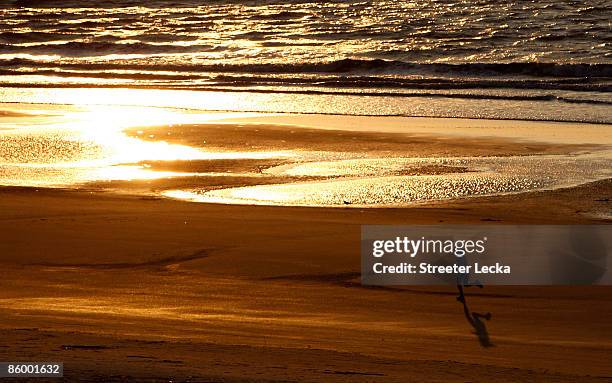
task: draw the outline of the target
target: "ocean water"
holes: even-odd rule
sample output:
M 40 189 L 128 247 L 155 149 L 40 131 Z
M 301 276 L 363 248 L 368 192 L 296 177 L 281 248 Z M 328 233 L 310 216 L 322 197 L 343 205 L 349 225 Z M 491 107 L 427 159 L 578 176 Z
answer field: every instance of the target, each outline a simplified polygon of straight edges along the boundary
M 239 102 L 210 106 L 198 99 L 198 92 L 245 92 L 274 98 L 275 102 L 257 101 L 247 109 L 255 111 L 439 116 L 481 118 L 509 118 L 612 123 L 612 33 L 609 16 L 612 0 L 568 1 L 551 0 L 502 2 L 492 0 L 350 1 L 305 2 L 301 1 L 262 1 L 118 0 L 102 1 L 80 0 L 21 0 L 0 2 L 0 87 L 58 88 L 119 87 L 168 89 L 193 92 L 189 108 L 245 110 Z M 16 101 L 5 90 L 3 100 Z M 422 106 L 439 105 L 431 110 Z M 357 107 L 351 108 L 351 97 Z

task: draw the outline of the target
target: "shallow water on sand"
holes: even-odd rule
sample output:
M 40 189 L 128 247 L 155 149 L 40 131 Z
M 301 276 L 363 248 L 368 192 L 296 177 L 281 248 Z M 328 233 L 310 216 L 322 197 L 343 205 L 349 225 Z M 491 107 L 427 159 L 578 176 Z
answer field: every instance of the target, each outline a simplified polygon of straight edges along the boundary
M 165 192 L 167 196 L 201 202 L 277 205 L 314 206 L 394 206 L 434 200 L 443 200 L 476 196 L 495 195 L 571 186 L 612 176 L 612 162 L 609 151 L 607 154 L 570 156 L 540 156 L 426 159 L 420 158 L 390 158 L 319 162 L 269 169 L 268 172 L 297 176 L 315 176 L 334 177 L 330 180 L 276 185 L 266 185 L 197 192 L 173 191 Z M 420 170 L 426 173 L 441 171 L 445 174 L 419 174 Z
M 190 142 L 180 141 L 181 129 L 172 129 L 173 124 L 222 123 L 224 118 L 246 116 L 233 114 L 188 113 L 184 111 L 155 108 L 125 107 L 51 108 L 39 110 L 20 107 L 25 116 L 7 113 L 0 121 L 0 185 L 40 187 L 99 188 L 100 182 L 129 181 L 126 185 L 113 189 L 120 192 L 135 192 L 128 187 L 130 181 L 178 179 L 190 181 L 177 188 L 175 184 L 161 183 L 137 191 L 190 201 L 214 203 L 310 206 L 394 206 L 430 201 L 522 192 L 571 186 L 612 177 L 612 152 L 607 145 L 588 152 L 569 154 L 496 156 L 493 149 L 488 156 L 431 156 L 424 152 L 421 157 L 406 157 L 402 149 L 363 153 L 349 145 L 339 149 L 321 150 L 298 140 L 290 144 L 283 139 L 283 127 L 276 126 L 278 136 L 262 135 L 264 126 L 243 124 L 216 125 L 216 134 L 228 135 L 231 127 L 253 126 L 254 135 L 245 140 L 263 140 L 244 147 L 207 147 L 206 129 L 191 128 Z M 243 161 L 240 166 L 227 170 L 227 161 Z M 169 129 L 133 128 L 134 126 L 168 126 Z M 126 128 L 141 129 L 130 135 L 126 132 Z M 252 178 L 249 182 L 241 181 L 237 178 Z M 236 139 L 247 131 L 238 131 Z M 281 137 L 278 141 L 270 141 L 271 137 Z M 296 149 L 296 142 L 305 146 Z
M 25 116 L 0 119 L 0 185 L 42 187 L 73 187 L 82 186 L 89 182 L 100 181 L 157 179 L 168 177 L 204 176 L 211 174 L 184 172 L 154 171 L 139 162 L 150 160 L 162 161 L 193 160 L 254 159 L 277 158 L 291 155 L 287 152 L 209 151 L 183 145 L 169 144 L 162 140 L 147 141 L 127 136 L 122 130 L 135 125 L 142 125 L 213 121 L 225 114 L 190 114 L 183 111 L 153 108 L 123 107 L 94 107 L 75 109 L 69 112 L 56 108 L 29 111 L 32 117 Z

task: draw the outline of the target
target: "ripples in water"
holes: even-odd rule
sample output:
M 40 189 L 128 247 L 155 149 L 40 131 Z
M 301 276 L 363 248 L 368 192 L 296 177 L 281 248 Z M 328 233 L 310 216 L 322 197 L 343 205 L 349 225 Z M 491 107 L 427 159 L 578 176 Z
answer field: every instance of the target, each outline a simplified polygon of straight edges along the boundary
M 356 56 L 416 62 L 440 60 L 444 62 L 507 62 L 511 61 L 598 62 L 609 60 L 609 46 L 610 32 L 607 15 L 609 5 L 606 0 L 591 0 L 583 2 L 560 2 L 552 0 L 533 2 L 499 2 L 490 0 L 442 2 L 433 0 L 418 2 L 379 1 L 351 2 L 255 2 L 217 1 L 204 5 L 198 1 L 144 1 L 116 0 L 102 3 L 91 1 L 18 1 L 0 8 L 1 25 L 7 31 L 0 38 L 10 49 L 30 38 L 18 34 L 23 31 L 39 34 L 34 41 L 45 43 L 64 41 L 82 42 L 83 56 L 101 54 L 91 40 L 98 38 L 116 38 L 118 45 L 127 40 L 147 44 L 132 46 L 133 53 L 139 53 L 150 42 L 204 40 L 210 45 L 218 46 L 222 53 L 217 57 L 211 57 L 204 52 L 189 58 L 190 60 L 261 61 L 303 62 L 320 61 L 339 56 Z M 289 52 L 274 45 L 289 41 L 294 48 Z M 187 58 L 173 57 L 171 61 L 180 62 Z
M 175 190 L 166 192 L 166 196 L 199 202 L 216 203 L 303 206 L 322 206 L 389 207 L 431 201 L 522 192 L 571 186 L 612 176 L 610 153 L 599 155 L 565 156 L 543 156 L 429 159 L 395 158 L 350 160 L 308 163 L 269 169 L 269 173 L 296 176 L 315 176 L 334 177 L 331 180 L 272 185 L 264 185 L 216 190 L 194 191 Z M 429 174 L 419 175 L 419 169 L 425 173 L 435 173 L 443 169 L 443 174 Z
M 612 58 L 609 0 L 504 2 L 492 0 L 418 1 L 329 1 L 325 2 L 281 1 L 109 0 L 104 2 L 89 0 L 18 0 L 0 2 L 0 87 L 25 88 L 82 88 L 121 87 L 199 91 L 191 104 L 203 109 L 388 115 L 611 122 Z M 209 101 L 208 91 L 264 93 L 257 103 L 228 102 L 222 105 Z M 36 96 L 17 100 L 36 103 Z M 265 95 L 277 92 L 270 103 Z M 218 96 L 233 100 L 243 96 Z
M 517 82 L 525 76 L 543 78 L 552 83 L 546 90 L 562 86 L 551 79 L 574 78 L 569 86 L 576 90 L 609 91 L 611 72 L 610 30 L 606 9 L 610 8 L 607 0 L 591 0 L 579 3 L 562 3 L 552 0 L 533 2 L 497 2 L 492 0 L 443 2 L 433 0 L 420 2 L 375 1 L 355 2 L 253 2 L 219 1 L 206 4 L 196 1 L 146 1 L 116 0 L 102 3 L 90 1 L 59 2 L 41 1 L 16 1 L 0 7 L 0 55 L 6 83 L 25 85 L 29 81 L 21 76 L 42 69 L 54 71 L 41 74 L 50 77 L 87 77 L 96 86 L 95 78 L 112 78 L 123 71 L 122 78 L 131 78 L 133 86 L 237 87 L 242 86 L 311 86 L 314 81 L 318 87 L 415 88 L 430 89 L 425 81 L 418 84 L 414 80 L 427 78 L 435 90 L 443 79 L 446 86 L 456 89 L 475 88 L 478 84 L 465 84 L 472 78 L 494 80 L 502 88 L 542 88 L 543 84 Z M 285 74 L 282 80 L 266 81 L 268 74 Z M 171 72 L 175 77 L 161 77 L 161 72 Z M 222 78 L 230 74 L 240 74 L 239 78 Z

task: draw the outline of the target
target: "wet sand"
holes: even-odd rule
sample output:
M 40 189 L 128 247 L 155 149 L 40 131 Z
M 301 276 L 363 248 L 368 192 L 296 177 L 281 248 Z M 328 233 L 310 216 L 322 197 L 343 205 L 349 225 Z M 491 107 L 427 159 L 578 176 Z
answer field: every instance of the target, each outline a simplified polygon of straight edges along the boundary
M 359 283 L 359 237 L 361 224 L 436 224 L 440 223 L 519 224 L 609 223 L 612 181 L 607 179 L 578 186 L 516 194 L 424 202 L 408 208 L 331 208 L 200 204 L 162 198 L 152 191 L 202 185 L 202 178 L 181 177 L 168 179 L 87 183 L 76 188 L 0 187 L 0 335 L 0 360 L 62 360 L 67 381 L 251 381 L 350 382 L 483 381 L 604 382 L 612 378 L 612 288 L 606 287 L 489 287 L 467 291 L 467 308 L 457 301 L 454 287 L 363 288 Z M 484 137 L 467 141 L 441 137 L 435 140 L 412 136 L 399 140 L 394 136 L 365 133 L 356 139 L 368 152 L 413 150 L 413 155 L 477 155 L 564 154 L 594 149 L 592 138 L 574 146 L 568 142 L 502 141 Z M 267 159 L 241 160 L 149 162 L 153 168 L 184 171 L 186 166 L 212 172 L 236 172 L 236 177 L 221 176 L 205 178 L 210 188 L 266 182 L 292 182 L 291 177 L 268 175 L 255 179 L 241 175 L 283 164 L 283 160 Z M 344 152 L 341 138 L 334 147 L 311 130 L 300 130 L 294 141 L 270 126 L 261 149 L 329 146 L 324 150 Z M 244 127 L 236 126 L 232 137 L 252 141 Z M 448 169 L 425 168 L 420 172 L 444 174 Z M 490 320 L 470 313 L 492 313 Z M 175 139 L 190 140 L 189 133 Z
M 455 203 L 433 204 L 410 209 L 339 209 L 230 206 L 58 190 L 1 188 L 0 255 L 3 269 L 0 326 L 3 339 L 0 355 L 1 360 L 63 360 L 67 378 L 80 378 L 84 381 L 134 379 L 240 381 L 437 381 L 460 380 L 481 381 L 606 381 L 610 377 L 612 290 L 607 287 L 490 287 L 468 291 L 469 311 L 493 313 L 490 321 L 484 321 L 491 347 L 484 347 L 467 319 L 452 287 L 363 288 L 359 283 L 359 236 L 361 223 L 588 223 L 601 221 L 579 213 L 609 204 L 611 182 L 605 181 L 571 189 L 492 198 L 476 198 Z

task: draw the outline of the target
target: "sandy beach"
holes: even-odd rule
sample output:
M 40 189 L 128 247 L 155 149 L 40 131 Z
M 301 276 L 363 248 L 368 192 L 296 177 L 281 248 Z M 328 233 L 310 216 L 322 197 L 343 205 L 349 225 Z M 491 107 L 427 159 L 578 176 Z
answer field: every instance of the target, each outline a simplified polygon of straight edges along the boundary
M 377 381 L 392 382 L 419 381 L 423 374 L 434 380 L 500 381 L 607 381 L 610 377 L 610 303 L 612 292 L 608 287 L 489 287 L 468 292 L 469 310 L 493 313 L 486 325 L 488 342 L 485 347 L 467 320 L 453 287 L 364 288 L 359 284 L 359 224 L 364 223 L 595 223 L 577 212 L 589 209 L 611 191 L 609 180 L 577 188 L 512 197 L 487 198 L 408 209 L 328 209 L 214 205 L 58 190 L 5 188 L 0 191 L 3 272 L 1 301 L 3 346 L 0 350 L 1 359 L 40 359 L 65 361 L 66 379 L 118 381 L 132 380 L 163 381 Z M 538 217 L 526 215 L 523 211 L 537 208 Z
M 612 382 L 612 62 L 609 0 L 449 1 L 106 0 L 0 0 L 0 382 L 243 383 Z
M 79 172 L 62 179 L 66 184 L 0 187 L 0 260 L 2 271 L 0 302 L 1 360 L 63 360 L 66 381 L 216 381 L 383 382 L 432 381 L 485 381 L 601 382 L 611 380 L 611 349 L 612 289 L 602 286 L 529 287 L 489 286 L 468 290 L 465 308 L 456 298 L 455 287 L 367 287 L 360 285 L 359 240 L 361 224 L 544 224 L 609 223 L 611 181 L 608 177 L 590 182 L 560 177 L 559 181 L 579 184 L 488 195 L 424 200 L 403 206 L 361 206 L 353 204 L 330 207 L 197 203 L 163 197 L 168 190 L 212 191 L 253 186 L 331 183 L 368 175 L 368 168 L 357 161 L 359 174 L 332 175 L 298 174 L 299 166 L 315 162 L 356 161 L 402 157 L 428 159 L 469 157 L 472 161 L 554 157 L 561 166 L 577 166 L 580 156 L 605 155 L 608 143 L 600 125 L 584 125 L 578 140 L 575 127 L 522 122 L 512 131 L 510 122 L 471 122 L 463 120 L 355 119 L 327 116 L 253 116 L 202 124 L 191 123 L 120 129 L 123 139 L 209 149 L 217 159 L 144 160 L 117 164 L 95 164 L 99 167 L 135 166 L 148 172 L 175 172 L 168 176 L 110 180 L 82 178 Z M 465 166 L 421 164 L 389 168 L 392 177 L 463 177 L 475 171 L 468 160 Z M 317 156 L 263 156 L 248 159 L 221 155 L 217 153 L 313 153 Z M 24 107 L 21 114 L 6 111 L 3 121 L 39 121 Z M 468 322 L 466 312 L 492 313 L 490 321 Z M 5 129 L 5 137 L 32 129 L 24 122 Z M 453 134 L 439 134 L 442 125 L 456 125 Z M 490 130 L 506 125 L 505 133 L 493 138 Z M 28 180 L 56 180 L 56 172 Z

